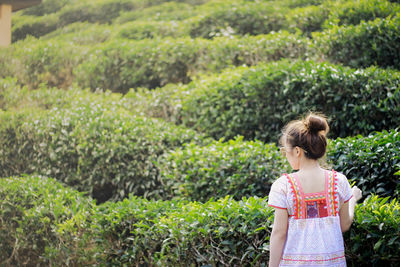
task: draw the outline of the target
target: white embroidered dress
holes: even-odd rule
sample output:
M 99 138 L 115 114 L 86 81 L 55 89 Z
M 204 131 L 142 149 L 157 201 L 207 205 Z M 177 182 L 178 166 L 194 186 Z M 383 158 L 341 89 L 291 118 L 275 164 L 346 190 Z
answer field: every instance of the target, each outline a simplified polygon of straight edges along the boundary
M 297 176 L 295 173 L 290 175 L 285 174 L 276 180 L 272 185 L 268 200 L 268 205 L 276 208 L 287 209 L 289 217 L 288 222 L 288 231 L 280 266 L 346 266 L 343 238 L 340 225 L 339 211 L 340 207 L 352 197 L 351 187 L 347 179 L 343 174 L 332 171 L 326 171 L 325 178 L 325 191 L 316 193 L 304 193 L 302 189 Z

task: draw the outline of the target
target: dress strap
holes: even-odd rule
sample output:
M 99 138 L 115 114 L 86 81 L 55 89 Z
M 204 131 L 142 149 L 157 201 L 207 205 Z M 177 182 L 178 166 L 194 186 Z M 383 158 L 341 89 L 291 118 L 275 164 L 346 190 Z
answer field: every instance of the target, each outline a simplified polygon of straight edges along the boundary
M 339 212 L 338 197 L 338 185 L 337 174 L 335 170 L 333 170 L 329 173 L 327 170 L 327 175 L 329 176 L 327 188 L 327 195 L 328 207 L 329 207 L 328 211 L 329 215 L 333 216 L 337 216 Z
M 301 203 L 305 202 L 303 200 L 303 195 L 301 189 L 301 188 L 298 183 L 297 179 L 285 173 L 284 175 L 286 176 L 289 182 L 292 193 L 294 206 L 294 215 L 293 215 L 295 219 L 304 218 L 305 216 L 305 212 L 301 204 Z

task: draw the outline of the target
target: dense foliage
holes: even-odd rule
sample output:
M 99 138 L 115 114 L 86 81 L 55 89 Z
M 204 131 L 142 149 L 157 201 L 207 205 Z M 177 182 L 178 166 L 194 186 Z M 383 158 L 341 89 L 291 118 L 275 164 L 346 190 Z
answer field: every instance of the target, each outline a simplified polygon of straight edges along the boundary
M 356 185 L 363 191 L 363 195 L 366 196 L 372 193 L 396 198 L 400 198 L 400 178 L 397 173 L 400 169 L 400 132 L 398 128 L 397 130 L 386 131 L 374 133 L 364 137 L 360 136 L 343 138 L 339 138 L 332 142 L 328 151 L 328 159 L 331 161 L 334 168 L 340 170 L 350 179 L 356 182 Z
M 73 265 L 139 265 L 148 264 L 166 266 L 217 265 L 226 266 L 238 265 L 263 266 L 268 261 L 269 241 L 273 216 L 273 209 L 267 206 L 267 198 L 248 197 L 235 202 L 230 196 L 205 203 L 181 201 L 161 201 L 147 200 L 131 196 L 119 202 L 108 202 L 98 206 L 90 199 L 75 191 L 66 188 L 55 180 L 39 176 L 26 176 L 0 179 L 0 219 L 2 223 L 0 230 L 1 241 L 0 261 L 1 265 L 21 265 L 28 260 L 31 264 L 50 265 L 63 263 Z M 398 266 L 399 262 L 398 252 L 399 240 L 400 205 L 397 201 L 371 196 L 356 208 L 355 221 L 349 233 L 345 234 L 346 252 L 349 266 L 374 265 Z
M 400 64 L 400 2 L 395 0 L 229 0 L 43 0 L 40 5 L 12 13 L 12 46 L 0 49 L 0 200 L 0 266 L 59 266 L 266 266 L 269 254 L 269 240 L 274 209 L 267 207 L 267 196 L 271 183 L 282 174 L 291 170 L 275 144 L 283 125 L 310 110 L 323 111 L 330 119 L 331 133 L 327 157 L 328 165 L 345 175 L 363 190 L 363 202 L 357 206 L 353 225 L 345 237 L 347 264 L 351 266 L 399 266 L 400 133 Z
M 160 168 L 163 187 L 166 191 L 170 191 L 169 195 L 173 197 L 185 198 L 194 201 L 207 201 L 212 197 L 216 199 L 229 195 L 236 199 L 240 199 L 244 197 L 254 196 L 265 197 L 269 191 L 272 182 L 283 173 L 287 171 L 288 167 L 279 153 L 277 148 L 274 144 L 266 145 L 258 141 L 244 142 L 240 136 L 234 140 L 214 142 L 206 146 L 199 146 L 193 143 L 189 144 L 182 149 L 178 149 L 165 155 L 161 160 Z
M 87 45 L 71 44 L 69 40 L 51 40 L 35 41 L 31 39 L 32 43 L 22 43 L 8 49 L 0 50 L 0 59 L 8 64 L 0 64 L 0 76 L 14 76 L 18 78 L 19 83 L 35 88 L 42 83 L 67 89 L 74 81 L 84 88 L 88 87 L 93 90 L 104 89 L 125 93 L 131 88 L 142 86 L 152 88 L 164 85 L 168 83 L 190 82 L 193 76 L 209 71 L 218 72 L 230 66 L 253 65 L 265 61 L 277 60 L 281 58 L 297 58 L 304 54 L 309 41 L 296 35 L 285 32 L 281 32 L 268 35 L 240 38 L 221 37 L 213 40 L 184 38 L 176 39 L 171 38 L 156 40 L 147 39 L 136 41 L 124 39 L 119 39 L 96 45 L 90 49 Z M 89 40 L 99 40 L 103 36 L 87 35 L 82 31 L 80 43 L 85 43 Z M 121 34 L 131 34 L 122 30 Z M 83 26 L 78 24 L 78 28 Z
M 95 203 L 78 192 L 66 187 L 52 179 L 39 176 L 25 176 L 23 177 L 13 177 L 0 179 L 0 266 L 22 266 L 29 262 L 31 266 L 57 265 L 61 262 L 72 265 L 79 265 L 83 262 L 90 263 L 94 255 L 90 252 L 93 241 L 85 235 L 91 227 L 89 219 L 95 210 Z
M 386 19 L 377 19 L 373 21 L 363 22 L 357 25 L 345 26 L 336 26 L 324 32 L 314 34 L 317 49 L 320 49 L 322 54 L 329 58 L 332 62 L 336 62 L 356 68 L 364 68 L 373 65 L 384 67 L 388 67 L 400 69 L 400 18 L 397 14 L 395 17 Z
M 398 200 L 394 199 L 390 201 L 386 198 L 380 198 L 377 196 L 371 196 L 363 202 L 363 204 L 358 206 L 355 212 L 355 216 L 356 220 L 349 232 L 345 235 L 346 251 L 346 255 L 350 266 L 389 266 L 394 267 L 400 264 L 399 250 L 400 244 L 400 234 L 398 225 L 400 224 L 400 206 Z
M 144 196 L 150 196 L 158 191 L 163 191 L 159 187 L 159 173 L 154 163 L 160 155 L 172 148 L 181 146 L 183 143 L 192 141 L 201 143 L 203 139 L 201 135 L 189 130 L 159 121 L 136 116 L 129 113 L 119 112 L 118 105 L 113 106 L 111 102 L 107 108 L 99 103 L 82 104 L 82 102 L 73 103 L 68 109 L 60 109 L 54 108 L 46 112 L 32 113 L 32 110 L 15 113 L 6 112 L 1 115 L 0 144 L 0 168 L 2 177 L 27 173 L 38 173 L 56 178 L 61 181 L 80 190 L 88 192 L 100 202 L 110 199 L 122 199 L 129 192 Z
M 344 137 L 359 134 L 367 134 L 372 131 L 395 128 L 400 124 L 400 72 L 380 69 L 375 67 L 364 69 L 353 69 L 327 63 L 318 63 L 310 61 L 284 61 L 262 64 L 250 68 L 244 67 L 230 70 L 218 75 L 197 80 L 186 86 L 170 86 L 158 89 L 154 92 L 131 93 L 126 96 L 131 102 L 132 108 L 151 116 L 158 116 L 174 122 L 206 133 L 217 139 L 222 138 L 232 138 L 240 134 L 247 139 L 257 139 L 267 142 L 278 139 L 283 124 L 310 110 L 316 110 L 324 112 L 331 120 L 331 137 Z

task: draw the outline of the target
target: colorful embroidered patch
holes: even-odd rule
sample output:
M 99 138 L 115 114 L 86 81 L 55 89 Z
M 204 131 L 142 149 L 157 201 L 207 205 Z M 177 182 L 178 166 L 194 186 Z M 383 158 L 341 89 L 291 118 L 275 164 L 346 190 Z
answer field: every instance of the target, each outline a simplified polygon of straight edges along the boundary
M 336 172 L 332 171 L 330 174 L 326 173 L 326 188 L 324 192 L 308 194 L 304 194 L 299 183 L 296 178 L 285 174 L 289 181 L 292 190 L 294 207 L 294 219 L 316 218 L 320 218 L 330 216 L 337 216 L 338 212 L 337 211 L 337 181 Z
M 327 217 L 328 215 L 326 201 L 324 198 L 323 200 L 313 201 L 306 201 L 306 218 L 318 218 Z

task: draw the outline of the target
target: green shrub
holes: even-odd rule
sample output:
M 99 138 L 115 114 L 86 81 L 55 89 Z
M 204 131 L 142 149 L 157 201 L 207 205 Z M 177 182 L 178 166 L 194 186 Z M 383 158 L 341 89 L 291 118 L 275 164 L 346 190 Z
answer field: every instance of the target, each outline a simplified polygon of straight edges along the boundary
M 73 3 L 75 1 L 65 0 L 43 0 L 41 4 L 30 7 L 31 8 L 24 9 L 21 11 L 23 15 L 44 16 L 44 15 L 57 12 L 69 3 Z
M 0 69 L 0 77 L 12 76 L 17 78 L 18 82 L 23 85 L 27 85 L 30 89 L 34 89 L 38 88 L 40 84 L 44 83 L 51 87 L 55 86 L 59 87 L 68 88 L 72 83 L 73 79 L 72 74 L 72 70 L 78 63 L 81 59 L 80 57 L 85 54 L 86 47 L 77 47 L 67 42 L 54 40 L 48 41 L 39 41 L 33 38 L 27 38 L 24 41 L 3 50 L 0 59 L 4 59 L 9 60 L 4 69 Z
M 134 1 L 130 0 L 121 0 L 117 1 L 113 0 L 103 0 L 99 1 L 89 2 L 84 2 L 77 4 L 65 6 L 59 13 L 60 26 L 64 26 L 74 22 L 109 23 L 114 19 L 119 16 L 120 12 L 137 8 L 137 6 Z
M 19 83 L 33 89 L 37 88 L 41 83 L 62 88 L 69 88 L 75 81 L 83 88 L 99 89 L 125 93 L 131 88 L 141 87 L 152 88 L 162 86 L 169 83 L 190 82 L 191 78 L 203 72 L 217 72 L 228 67 L 246 64 L 253 65 L 263 61 L 277 60 L 283 57 L 296 58 L 304 55 L 309 43 L 308 39 L 284 32 L 252 37 L 236 38 L 216 38 L 212 40 L 184 38 L 176 39 L 172 38 L 134 41 L 123 39 L 111 40 L 113 27 L 92 26 L 95 32 L 90 34 L 83 29 L 76 37 L 68 36 L 46 40 L 38 40 L 30 37 L 8 48 L 0 49 L 0 77 L 12 76 L 17 78 Z M 89 47 L 93 42 L 102 41 L 109 37 L 111 41 Z M 69 30 L 73 31 L 78 27 L 87 24 L 78 24 Z M 77 45 L 73 42 L 86 45 Z
M 306 36 L 310 37 L 313 32 L 317 32 L 331 28 L 335 26 L 352 25 L 357 25 L 362 22 L 374 20 L 377 18 L 386 18 L 394 15 L 400 11 L 400 5 L 394 5 L 387 1 L 377 0 L 362 0 L 360 1 L 327 1 L 318 6 L 313 5 L 292 9 L 286 14 L 286 20 L 288 21 L 289 27 L 292 30 L 300 29 Z
M 328 151 L 328 159 L 332 164 L 335 169 L 339 170 L 343 173 L 350 179 L 355 182 L 358 187 L 363 191 L 363 195 L 366 196 L 372 193 L 378 194 L 382 196 L 391 196 L 396 198 L 400 198 L 400 179 L 395 173 L 400 170 L 400 132 L 398 128 L 396 130 L 377 132 L 364 137 L 360 136 L 343 138 L 339 138 L 330 143 L 330 147 Z
M 13 17 L 12 36 L 12 42 L 14 42 L 25 39 L 29 35 L 37 38 L 41 36 L 45 35 L 57 29 L 58 17 L 54 14 L 51 14 L 40 17 L 30 16 L 21 16 L 14 19 Z
M 189 38 L 133 41 L 123 40 L 110 41 L 93 48 L 83 63 L 76 68 L 74 73 L 79 86 L 95 89 L 109 89 L 115 92 L 125 93 L 131 88 L 142 87 L 153 88 L 165 85 L 169 83 L 189 83 L 192 77 L 202 72 L 209 71 L 217 72 L 232 65 L 236 66 L 245 64 L 253 65 L 263 61 L 277 60 L 283 57 L 296 58 L 304 55 L 309 41 L 301 38 L 297 35 L 292 35 L 286 32 L 281 32 L 268 35 L 262 35 L 254 37 L 234 38 L 215 38 L 214 40 L 194 39 Z
M 174 2 L 166 2 L 158 5 L 152 6 L 142 9 L 134 10 L 130 11 L 122 12 L 119 17 L 115 19 L 114 24 L 122 24 L 131 21 L 139 20 L 146 21 L 163 21 L 165 22 L 170 21 L 183 20 L 188 18 L 196 14 L 196 8 L 191 5 L 186 3 Z
M 326 21 L 327 17 L 330 13 L 330 9 L 329 6 L 330 2 L 326 2 L 328 3 L 321 6 L 316 6 L 312 5 L 304 7 L 301 7 L 289 10 L 289 11 L 286 15 L 286 19 L 288 24 L 288 28 L 292 30 L 300 29 L 306 36 L 311 37 L 312 32 L 320 31 L 324 22 Z
M 115 35 L 116 27 L 111 25 L 101 24 L 95 24 L 84 22 L 77 22 L 68 25 L 64 27 L 58 29 L 45 35 L 40 38 L 42 40 L 50 40 L 61 41 L 71 43 L 75 45 L 88 45 L 102 43 L 114 37 Z M 75 49 L 83 49 L 78 47 Z
M 165 197 L 174 197 L 183 198 L 194 201 L 207 201 L 211 198 L 217 199 L 229 195 L 238 200 L 243 197 L 256 196 L 262 197 L 266 196 L 273 181 L 282 173 L 289 169 L 286 162 L 279 153 L 277 148 L 274 144 L 266 145 L 258 141 L 254 141 L 244 142 L 240 136 L 234 140 L 214 142 L 206 146 L 199 146 L 192 143 L 181 149 L 178 149 L 167 154 L 160 160 L 159 166 L 161 174 L 161 181 L 166 192 L 170 191 L 169 196 Z
M 190 266 L 198 265 L 202 266 L 222 264 L 228 266 L 262 266 L 268 262 L 269 242 L 273 218 L 273 209 L 267 206 L 267 198 L 244 198 L 240 201 L 235 201 L 230 196 L 216 201 L 212 201 L 202 204 L 198 202 L 150 201 L 134 198 L 126 199 L 122 202 L 105 204 L 100 207 L 101 212 L 96 214 L 98 228 L 96 237 L 99 245 L 105 253 L 104 257 L 108 264 L 117 265 L 127 264 L 132 265 Z M 391 266 L 397 266 L 399 262 L 397 254 L 399 243 L 399 234 L 400 206 L 396 200 L 389 203 L 384 199 L 373 196 L 356 206 L 355 219 L 353 225 L 349 233 L 345 234 L 345 252 L 349 266 L 380 266 L 384 264 Z
M 355 213 L 355 221 L 349 232 L 345 235 L 346 251 L 347 260 L 350 266 L 399 266 L 400 262 L 399 252 L 400 242 L 400 234 L 399 230 L 400 218 L 400 206 L 398 200 L 393 199 L 390 203 L 387 198 L 378 198 L 378 196 L 370 196 L 362 204 L 357 206 Z
M 174 21 L 161 22 L 155 21 L 133 21 L 135 22 L 126 23 L 120 26 L 115 37 L 120 38 L 135 39 L 139 40 L 149 38 L 161 38 L 170 36 L 175 38 L 180 37 L 185 35 L 185 29 L 181 26 L 183 25 Z
M 285 18 L 282 11 L 275 7 L 272 7 L 270 3 L 245 3 L 239 2 L 226 6 L 222 6 L 216 9 L 212 7 L 208 10 L 202 10 L 204 14 L 189 20 L 190 35 L 193 39 L 198 37 L 207 38 L 212 38 L 216 36 L 243 35 L 248 34 L 253 35 L 266 34 L 272 31 L 278 31 L 283 29 L 286 24 Z
M 97 244 L 102 252 L 98 258 L 98 263 L 103 264 L 120 265 L 127 264 L 131 265 L 140 264 L 154 264 L 156 256 L 159 253 L 168 234 L 167 230 L 158 226 L 162 217 L 168 216 L 169 213 L 176 210 L 179 211 L 187 203 L 184 201 L 159 201 L 142 199 L 130 195 L 129 199 L 127 198 L 119 202 L 107 202 L 98 206 L 98 211 L 93 218 L 96 222 L 93 227 Z
M 209 142 L 201 136 L 192 131 L 156 120 L 139 117 L 125 111 L 119 107 L 117 100 L 105 99 L 105 104 L 93 98 L 80 100 L 68 105 L 68 109 L 62 109 L 54 108 L 46 112 L 41 112 L 36 115 L 26 111 L 21 114 L 6 113 L 2 114 L 0 135 L 0 176 L 18 175 L 22 173 L 37 173 L 53 177 L 81 191 L 85 191 L 89 193 L 100 202 L 110 199 L 122 199 L 130 192 L 140 196 L 155 197 L 162 192 L 159 180 L 159 172 L 154 163 L 160 155 L 187 142 Z
M 132 196 L 119 202 L 108 202 L 98 206 L 90 199 L 83 197 L 81 193 L 65 188 L 55 180 L 39 176 L 25 176 L 18 178 L 4 178 L 0 180 L 0 218 L 2 222 L 0 229 L 0 264 L 5 265 L 22 265 L 27 262 L 36 265 L 128 265 L 189 266 L 196 265 L 263 266 L 268 261 L 269 245 L 274 209 L 267 206 L 267 198 L 249 197 L 236 202 L 230 196 L 205 203 L 181 201 L 158 201 L 142 199 Z M 345 234 L 345 252 L 349 266 L 383 265 L 398 266 L 400 205 L 397 200 L 389 201 L 377 196 L 370 196 L 362 203 L 356 206 L 354 223 L 349 232 Z
M 383 67 L 388 67 L 400 69 L 400 17 L 384 19 L 378 19 L 368 22 L 363 22 L 355 26 L 333 26 L 332 29 L 319 33 L 312 34 L 315 41 L 315 46 L 318 51 L 317 53 L 322 55 L 332 62 L 341 63 L 356 68 L 368 67 L 372 65 L 377 65 Z
M 228 197 L 216 201 L 212 201 L 202 204 L 197 202 L 185 203 L 173 201 L 163 202 L 144 201 L 134 198 L 113 204 L 107 204 L 99 209 L 104 213 L 99 216 L 99 242 L 105 249 L 108 264 L 117 265 L 127 264 L 132 265 L 149 264 L 164 266 L 172 266 L 215 265 L 222 264 L 232 266 L 248 266 L 268 262 L 268 242 L 271 229 L 273 210 L 268 207 L 265 199 L 252 198 L 235 201 Z
M 384 70 L 374 67 L 363 70 L 357 70 L 326 63 L 317 63 L 309 61 L 298 61 L 292 62 L 285 60 L 266 64 L 261 64 L 252 68 L 242 67 L 235 70 L 226 71 L 222 74 L 213 76 L 195 81 L 176 93 L 172 93 L 171 100 L 159 100 L 160 105 L 165 105 L 165 101 L 170 101 L 172 121 L 205 133 L 217 139 L 224 137 L 230 139 L 237 135 L 241 135 L 250 140 L 255 138 L 265 142 L 276 141 L 284 124 L 311 110 L 324 112 L 331 120 L 331 138 L 344 137 L 359 134 L 367 134 L 376 130 L 395 128 L 400 124 L 399 118 L 400 114 L 399 105 L 400 101 L 399 72 Z M 157 103 L 158 99 L 153 99 L 153 103 Z M 179 98 L 173 95 L 179 93 Z
M 92 248 L 94 244 L 89 235 L 91 224 L 90 220 L 95 208 L 93 201 L 85 197 L 80 193 L 64 187 L 55 180 L 39 176 L 25 176 L 20 178 L 14 177 L 0 179 L 0 219 L 1 223 L 0 230 L 0 265 L 5 266 L 22 266 L 28 263 L 32 266 L 51 266 L 63 263 L 67 265 L 86 265 L 93 262 L 94 254 Z
M 68 90 L 64 90 L 55 88 L 48 88 L 42 84 L 38 89 L 31 90 L 25 86 L 19 85 L 16 78 L 8 77 L 0 80 L 0 108 L 4 111 L 14 111 L 18 113 L 19 111 L 40 110 L 46 110 L 54 108 L 62 109 L 65 108 L 69 108 L 72 103 L 79 99 L 80 102 L 100 101 L 106 98 L 110 100 L 111 105 L 113 98 L 109 97 L 109 93 L 104 94 L 102 93 L 93 93 L 88 90 L 73 87 Z
M 363 0 L 359 1 L 353 1 L 339 2 L 333 5 L 331 9 L 329 19 L 324 23 L 324 27 L 328 27 L 331 25 L 336 25 L 340 26 L 347 25 L 357 25 L 363 22 L 374 20 L 377 18 L 386 18 L 392 15 L 396 15 L 400 10 L 400 6 L 398 5 L 392 4 L 388 1 L 376 0 Z
M 286 7 L 293 8 L 302 7 L 314 5 L 316 6 L 320 5 L 326 1 L 324 0 L 285 0 L 281 2 L 284 3 Z

